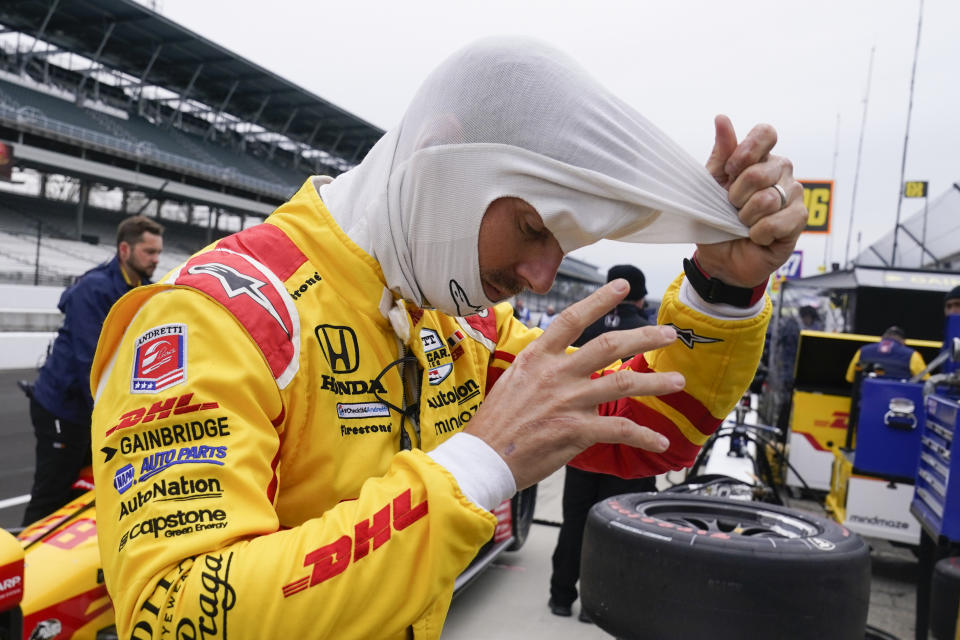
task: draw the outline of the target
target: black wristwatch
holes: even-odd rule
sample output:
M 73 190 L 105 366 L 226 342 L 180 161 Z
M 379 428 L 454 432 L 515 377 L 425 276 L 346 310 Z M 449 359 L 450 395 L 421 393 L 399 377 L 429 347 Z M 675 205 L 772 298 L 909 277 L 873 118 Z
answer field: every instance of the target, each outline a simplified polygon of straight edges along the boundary
M 743 308 L 751 307 L 762 298 L 766 289 L 766 282 L 753 288 L 741 287 L 730 285 L 716 278 L 708 276 L 699 266 L 696 262 L 696 255 L 691 259 L 683 259 L 684 272 L 689 283 L 704 301 L 711 303 L 721 303 Z

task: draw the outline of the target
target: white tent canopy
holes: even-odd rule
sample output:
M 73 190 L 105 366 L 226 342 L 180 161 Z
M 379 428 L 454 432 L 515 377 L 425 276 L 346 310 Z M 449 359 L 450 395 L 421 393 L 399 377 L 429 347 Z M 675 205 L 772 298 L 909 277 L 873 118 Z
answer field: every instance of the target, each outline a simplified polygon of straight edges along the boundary
M 905 268 L 956 268 L 960 262 L 960 180 L 942 194 L 932 199 L 917 212 L 902 222 L 897 238 L 896 264 L 890 264 L 893 253 L 894 231 L 890 231 L 853 259 L 856 266 L 893 266 Z

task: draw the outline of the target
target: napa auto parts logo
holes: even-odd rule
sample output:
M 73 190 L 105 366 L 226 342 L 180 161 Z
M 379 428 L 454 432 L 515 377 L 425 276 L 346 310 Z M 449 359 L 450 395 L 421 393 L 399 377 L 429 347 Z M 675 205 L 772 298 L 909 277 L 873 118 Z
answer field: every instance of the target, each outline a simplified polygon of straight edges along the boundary
M 135 351 L 130 393 L 156 393 L 186 381 L 186 324 L 169 324 L 152 328 L 137 338 L 134 345 Z
M 151 454 L 143 458 L 140 465 L 139 477 L 133 464 L 126 464 L 115 472 L 113 482 L 114 487 L 119 494 L 123 494 L 135 484 L 145 481 L 173 466 L 185 464 L 193 465 L 200 464 L 211 464 L 224 467 L 228 450 L 228 446 L 214 446 L 201 445 L 167 449 Z

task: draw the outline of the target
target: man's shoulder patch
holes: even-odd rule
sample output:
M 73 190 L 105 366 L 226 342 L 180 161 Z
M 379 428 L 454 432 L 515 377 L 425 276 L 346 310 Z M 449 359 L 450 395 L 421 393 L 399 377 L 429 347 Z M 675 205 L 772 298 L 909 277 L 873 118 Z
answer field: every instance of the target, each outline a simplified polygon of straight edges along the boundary
M 230 250 L 220 248 L 194 256 L 184 264 L 173 280 L 173 284 L 192 288 L 208 295 L 228 310 L 248 332 L 263 353 L 280 387 L 285 387 L 298 368 L 300 335 L 299 316 L 281 280 L 269 269 L 255 258 Z
M 134 360 L 131 381 L 130 392 L 135 394 L 156 393 L 186 381 L 187 326 L 183 324 L 168 324 L 150 328 L 134 341 Z

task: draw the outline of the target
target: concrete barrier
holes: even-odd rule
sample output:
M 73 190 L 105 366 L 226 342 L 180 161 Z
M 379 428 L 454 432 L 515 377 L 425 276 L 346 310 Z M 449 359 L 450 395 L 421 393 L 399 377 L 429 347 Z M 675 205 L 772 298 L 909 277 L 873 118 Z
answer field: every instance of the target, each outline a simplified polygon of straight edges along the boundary
M 20 308 L 22 309 L 6 309 L 0 308 L 0 332 L 46 332 L 57 331 L 63 323 L 64 315 L 57 310 Z
M 0 332 L 0 369 L 36 369 L 45 358 L 48 346 L 55 336 L 57 332 Z
M 56 335 L 56 330 L 61 326 L 63 317 L 57 306 L 64 287 L 0 284 L 0 369 L 36 369 L 46 357 L 48 346 Z
M 56 310 L 61 295 L 65 287 L 0 284 L 0 309 L 33 309 Z

